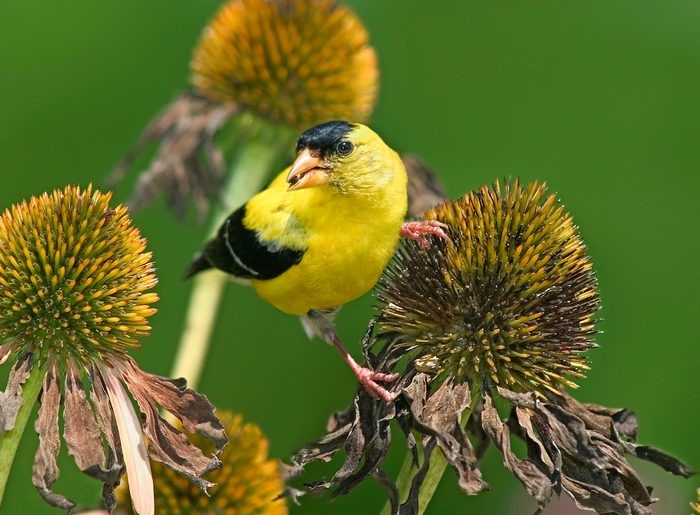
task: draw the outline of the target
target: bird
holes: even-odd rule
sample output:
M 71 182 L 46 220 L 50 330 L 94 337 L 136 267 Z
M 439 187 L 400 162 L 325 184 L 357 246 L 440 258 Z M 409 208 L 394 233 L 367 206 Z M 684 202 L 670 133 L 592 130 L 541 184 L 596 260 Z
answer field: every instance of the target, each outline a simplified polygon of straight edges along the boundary
M 407 173 L 401 158 L 370 128 L 361 124 L 337 120 L 323 123 L 303 132 L 297 141 L 295 161 L 265 188 L 225 219 L 214 236 L 193 259 L 186 272 L 186 278 L 212 268 L 222 270 L 239 282 L 248 282 L 260 297 L 285 313 L 299 316 L 309 338 L 316 336 L 337 348 L 364 388 L 373 396 L 391 402 L 396 396 L 378 383 L 391 383 L 398 375 L 377 372 L 356 362 L 340 341 L 334 326 L 334 318 L 340 307 L 372 289 L 397 248 L 401 236 L 413 239 L 426 248 L 431 246 L 430 235 L 449 241 L 446 225 L 435 220 L 404 221 L 407 210 Z

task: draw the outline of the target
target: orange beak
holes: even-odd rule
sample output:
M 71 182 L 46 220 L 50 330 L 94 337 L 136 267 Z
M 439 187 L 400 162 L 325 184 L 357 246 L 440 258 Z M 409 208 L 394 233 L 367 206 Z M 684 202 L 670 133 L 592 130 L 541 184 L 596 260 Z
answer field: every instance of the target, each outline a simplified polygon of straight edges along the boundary
M 303 189 L 321 185 L 329 182 L 329 177 L 330 167 L 319 157 L 313 155 L 309 149 L 304 149 L 298 155 L 291 168 L 286 180 L 289 184 L 288 191 Z

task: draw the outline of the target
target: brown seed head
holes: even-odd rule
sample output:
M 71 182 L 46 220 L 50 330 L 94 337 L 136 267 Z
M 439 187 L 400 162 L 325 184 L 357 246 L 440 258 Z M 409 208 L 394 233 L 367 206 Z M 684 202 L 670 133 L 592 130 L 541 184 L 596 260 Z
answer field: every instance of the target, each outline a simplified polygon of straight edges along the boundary
M 402 246 L 380 281 L 379 288 L 380 311 L 378 322 L 383 331 L 395 332 L 400 344 L 416 351 L 415 365 L 418 370 L 436 374 L 445 373 L 459 380 L 487 380 L 515 391 L 559 392 L 559 385 L 576 386 L 567 376 L 582 377 L 588 368 L 583 352 L 594 345 L 590 337 L 596 332 L 594 318 L 599 306 L 596 282 L 585 247 L 570 216 L 557 203 L 554 195 L 544 196 L 545 185 L 534 183 L 524 187 L 516 181 L 502 185 L 498 183 L 428 211 L 424 217 L 448 223 L 453 244 L 437 242 L 427 251 L 412 243 Z
M 368 33 L 358 18 L 346 7 L 333 0 L 231 0 L 221 8 L 204 32 L 192 58 L 192 82 L 199 92 L 214 102 L 239 104 L 270 120 L 283 123 L 298 129 L 303 129 L 330 119 L 365 120 L 373 108 L 377 93 L 378 70 L 375 51 L 368 43 Z
M 150 332 L 147 320 L 156 310 L 151 306 L 158 298 L 157 294 L 149 291 L 157 283 L 150 252 L 145 252 L 145 241 L 132 223 L 125 207 L 109 208 L 111 194 L 75 187 L 67 187 L 13 206 L 0 215 L 0 341 L 13 341 L 15 350 L 36 352 L 40 357 L 55 354 L 81 361 L 106 354 L 122 354 L 130 347 L 138 347 L 138 338 Z
M 157 462 L 152 462 L 156 505 L 156 513 L 167 513 L 175 515 L 193 513 L 203 514 L 240 513 L 244 514 L 261 513 L 273 515 L 286 515 L 287 509 L 284 499 L 275 500 L 283 491 L 284 486 L 282 481 L 278 461 L 268 458 L 268 442 L 258 427 L 250 423 L 244 423 L 241 415 L 223 411 L 217 413 L 224 426 L 230 442 L 218 456 L 222 463 L 221 467 L 207 475 L 207 479 L 215 484 L 209 491 L 208 496 L 189 481 L 169 468 Z M 131 506 L 128 490 L 124 482 L 116 491 L 118 504 L 126 508 Z M 195 444 L 203 449 L 213 448 L 209 442 L 195 435 L 192 439 Z

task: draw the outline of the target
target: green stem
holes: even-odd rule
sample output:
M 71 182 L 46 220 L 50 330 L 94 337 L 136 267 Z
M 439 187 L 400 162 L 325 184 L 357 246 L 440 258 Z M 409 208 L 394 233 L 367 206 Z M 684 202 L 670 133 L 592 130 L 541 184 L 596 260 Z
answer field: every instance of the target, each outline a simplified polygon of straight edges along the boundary
M 217 316 L 219 304 L 228 280 L 225 273 L 218 271 L 212 271 L 195 276 L 182 337 L 171 375 L 173 377 L 185 377 L 190 388 L 195 388 L 198 384 L 208 351 L 211 335 Z M 207 236 L 212 237 L 228 214 L 258 192 L 270 175 L 273 166 L 283 150 L 288 147 L 288 140 L 284 136 L 271 140 L 267 138 L 253 139 L 241 148 L 237 159 L 232 167 L 228 183 L 225 188 L 224 197 L 227 204 L 217 209 Z
M 5 489 L 12 465 L 21 439 L 32 411 L 42 387 L 44 376 L 46 371 L 46 367 L 38 366 L 34 365 L 30 370 L 30 374 L 28 378 L 22 386 L 22 397 L 23 401 L 16 418 L 14 426 L 12 429 L 4 433 L 0 439 L 0 505 L 1 505 Z
M 425 511 L 434 494 L 446 468 L 448 463 L 442 451 L 437 446 L 430 454 L 430 462 L 428 471 L 421 485 L 418 498 L 418 515 L 422 515 Z M 413 477 L 417 470 L 413 465 L 413 454 L 409 451 L 406 456 L 399 472 L 396 482 L 399 493 L 399 500 L 404 501 L 407 497 L 410 490 Z M 479 398 L 477 392 L 472 392 L 472 406 L 463 412 L 460 419 L 460 423 L 464 428 L 474 407 Z M 391 506 L 388 501 L 383 508 L 380 515 L 391 515 Z M 418 468 L 422 467 L 423 453 L 419 452 L 418 455 L 419 459 Z M 419 442 L 419 450 L 421 451 L 421 446 Z

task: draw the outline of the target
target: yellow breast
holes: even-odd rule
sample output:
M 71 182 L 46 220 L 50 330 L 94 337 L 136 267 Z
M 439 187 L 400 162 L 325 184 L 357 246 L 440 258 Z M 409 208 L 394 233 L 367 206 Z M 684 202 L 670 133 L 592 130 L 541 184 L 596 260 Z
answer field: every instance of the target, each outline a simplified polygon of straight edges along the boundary
M 282 311 L 292 314 L 302 315 L 313 309 L 317 310 L 337 307 L 362 295 L 373 287 L 395 251 L 398 242 L 400 229 L 406 210 L 406 176 L 402 173 L 396 175 L 389 187 L 383 189 L 371 198 L 346 195 L 325 186 L 289 192 L 281 188 L 271 188 L 272 192 L 251 202 L 248 215 L 250 226 L 261 226 L 260 218 L 266 218 L 265 213 L 277 212 L 278 222 L 261 224 L 266 226 L 260 233 L 261 237 L 275 241 L 280 241 L 294 248 L 305 247 L 302 261 L 273 280 L 253 280 L 252 285 L 258 294 Z

